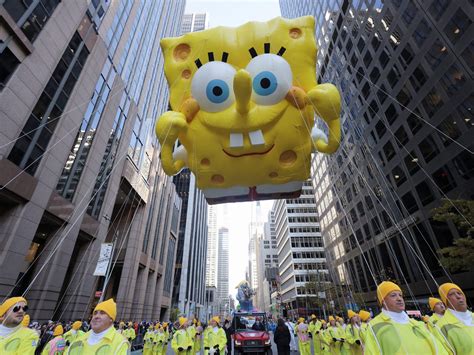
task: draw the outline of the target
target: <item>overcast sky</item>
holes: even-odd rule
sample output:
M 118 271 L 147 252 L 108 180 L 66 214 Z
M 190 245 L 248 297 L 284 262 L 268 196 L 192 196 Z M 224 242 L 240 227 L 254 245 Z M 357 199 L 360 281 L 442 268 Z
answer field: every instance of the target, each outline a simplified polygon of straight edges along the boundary
M 217 0 L 213 1 L 205 0 L 188 0 L 187 3 L 185 13 L 200 12 L 207 12 L 209 15 L 209 27 L 224 26 L 236 27 L 249 21 L 266 21 L 281 15 L 278 0 L 245 0 L 235 1 Z M 255 203 L 237 203 L 218 206 L 220 209 L 225 208 L 227 209 L 228 222 L 218 221 L 218 224 L 225 223 L 229 229 L 230 247 L 230 258 L 229 267 L 230 271 L 229 288 L 229 292 L 235 297 L 235 287 L 241 280 L 245 278 L 245 271 L 248 264 L 248 253 L 249 225 L 252 215 L 252 207 L 255 216 Z M 262 214 L 265 219 L 273 203 L 272 201 L 261 201 Z

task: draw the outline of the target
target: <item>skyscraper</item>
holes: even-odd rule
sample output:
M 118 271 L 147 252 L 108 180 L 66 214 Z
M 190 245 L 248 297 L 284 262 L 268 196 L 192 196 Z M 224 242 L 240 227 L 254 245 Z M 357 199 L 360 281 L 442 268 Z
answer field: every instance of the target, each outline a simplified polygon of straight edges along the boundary
M 274 216 L 273 226 L 276 234 L 278 253 L 278 263 L 280 282 L 281 301 L 284 307 L 289 310 L 291 316 L 306 316 L 312 313 L 321 312 L 321 305 L 327 303 L 326 292 L 330 278 L 326 263 L 324 244 L 322 239 L 313 188 L 310 181 L 305 181 L 300 198 L 275 201 L 271 212 Z
M 218 231 L 218 258 L 217 281 L 217 299 L 219 306 L 219 311 L 222 316 L 228 315 L 228 311 L 230 306 L 229 301 L 229 231 L 226 227 L 221 227 Z
M 179 308 L 180 311 L 186 314 L 200 316 L 201 310 L 206 301 L 206 271 L 208 230 L 207 225 L 208 205 L 200 189 L 198 189 L 195 183 L 195 178 L 189 169 L 185 169 L 172 179 L 176 185 L 176 189 L 183 202 L 183 207 L 181 211 L 181 221 L 175 269 L 175 282 L 173 290 L 173 306 Z M 183 20 L 181 34 L 204 29 L 198 23 L 194 23 L 194 14 L 185 14 Z M 187 24 L 190 17 L 192 19 L 190 28 Z
M 217 206 L 211 205 L 208 209 L 208 228 L 207 251 L 206 274 L 206 286 L 213 287 L 217 287 L 217 262 L 218 258 L 217 254 L 218 244 L 218 228 L 217 221 L 218 215 L 217 210 Z
M 160 168 L 158 144 L 152 129 L 155 119 L 166 110 L 168 98 L 159 43 L 161 37 L 178 35 L 184 6 L 184 1 L 160 2 L 123 0 L 111 2 L 103 0 L 90 2 L 41 0 L 30 2 L 5 1 L 0 5 L 2 42 L 0 49 L 0 105 L 2 128 L 0 136 L 0 223 L 1 267 L 0 296 L 25 294 L 31 308 L 31 318 L 40 320 L 85 318 L 101 296 L 117 300 L 119 318 L 140 320 L 166 318 L 170 303 L 175 248 L 181 203 L 171 183 Z M 114 242 L 114 251 L 108 277 L 92 276 L 102 242 Z
M 437 290 L 437 285 L 450 279 L 461 284 L 469 298 L 474 287 L 472 273 L 465 272 L 451 275 L 439 263 L 437 250 L 450 245 L 460 235 L 453 223 L 434 221 L 431 210 L 440 205 L 442 199 L 474 199 L 474 157 L 472 108 L 474 104 L 472 70 L 474 66 L 472 38 L 472 1 L 422 1 L 352 2 L 343 0 L 323 2 L 280 0 L 283 16 L 315 15 L 316 21 L 316 35 L 319 49 L 317 71 L 319 82 L 332 82 L 340 88 L 343 97 L 342 114 L 343 137 L 339 151 L 331 157 L 316 155 L 313 164 L 316 198 L 330 263 L 337 272 L 336 283 L 361 296 L 359 302 L 375 304 L 375 285 L 383 279 L 394 279 L 406 287 L 408 306 L 418 308 Z

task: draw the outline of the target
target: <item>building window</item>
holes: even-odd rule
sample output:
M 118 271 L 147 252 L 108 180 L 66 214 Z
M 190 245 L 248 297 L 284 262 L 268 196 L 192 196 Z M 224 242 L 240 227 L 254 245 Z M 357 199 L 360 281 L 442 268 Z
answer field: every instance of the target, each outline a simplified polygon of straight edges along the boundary
M 446 46 L 438 39 L 436 39 L 436 40 L 430 49 L 427 53 L 425 57 L 425 59 L 431 67 L 433 71 L 439 68 L 440 63 L 441 63 L 446 56 L 448 50 Z
M 432 136 L 428 136 L 420 143 L 418 147 L 419 147 L 421 153 L 426 163 L 427 163 L 433 159 L 438 153 L 439 155 L 439 151 L 434 140 Z
M 82 39 L 76 31 L 53 73 L 50 79 L 21 132 L 19 138 L 16 142 L 9 155 L 8 159 L 30 174 L 34 175 L 45 152 L 59 120 L 60 120 L 71 93 L 78 79 L 89 53 Z
M 2 90 L 20 62 L 18 59 L 11 51 L 8 47 L 5 47 L 3 52 L 0 53 L 0 91 Z
M 447 193 L 448 192 L 457 186 L 447 166 L 445 165 L 432 174 L 434 180 L 437 186 L 443 193 Z
M 443 142 L 444 146 L 448 146 L 455 140 L 461 136 L 461 132 L 458 127 L 456 120 L 451 116 L 449 116 L 443 120 L 437 127 L 441 132 L 438 132 L 438 135 Z
M 399 61 L 403 64 L 404 69 L 406 69 L 410 64 L 415 56 L 414 52 L 411 47 L 409 43 L 406 43 L 406 44 L 401 53 L 401 59 L 403 60 Z
M 464 150 L 454 158 L 453 163 L 456 168 L 457 171 L 460 176 L 467 180 L 472 179 L 474 176 L 474 159 L 473 155 L 468 152 Z M 472 151 L 472 146 L 471 149 Z
M 396 142 L 399 147 L 403 147 L 405 143 L 407 143 L 409 139 L 407 134 L 403 126 L 400 126 L 398 130 L 395 133 Z
M 365 196 L 365 201 L 366 205 L 369 210 L 372 210 L 374 206 L 372 200 L 370 196 Z
M 390 70 L 387 76 L 388 81 L 391 87 L 394 88 L 399 82 L 400 76 L 401 78 L 400 73 L 396 66 L 393 66 Z
M 472 25 L 472 21 L 460 7 L 452 17 L 447 25 L 445 26 L 444 31 L 446 35 L 451 41 L 455 45 L 459 39 L 465 34 L 468 28 Z
M 387 130 L 385 125 L 383 121 L 381 120 L 379 120 L 375 126 L 375 127 L 377 134 L 380 139 L 383 137 Z
M 381 227 L 380 222 L 377 216 L 376 216 L 371 220 L 372 228 L 373 230 L 375 235 L 379 234 L 381 231 Z
M 387 161 L 390 161 L 395 155 L 395 150 L 391 142 L 389 140 L 383 147 L 384 154 L 385 154 Z
M 7 0 L 2 4 L 6 10 L 17 24 L 31 43 L 36 39 L 57 6 L 61 0 L 48 0 L 30 1 Z
M 420 164 L 419 160 L 414 151 L 411 151 L 406 157 L 405 155 L 404 161 L 407 169 L 411 176 L 412 175 L 413 176 L 420 168 L 419 164 Z
M 413 213 L 419 209 L 415 199 L 410 191 L 403 196 L 402 197 L 402 201 L 409 214 Z
M 423 206 L 425 206 L 433 201 L 434 201 L 435 197 L 427 181 L 428 180 L 426 180 L 415 186 L 419 199 Z
M 456 65 L 452 65 L 445 73 L 441 79 L 441 86 L 449 97 L 451 97 L 459 91 L 463 87 L 466 82 L 465 75 Z
M 422 125 L 422 118 L 420 118 L 420 116 L 419 111 L 415 110 L 414 111 L 414 112 L 409 115 L 407 119 L 407 122 L 410 129 L 413 135 L 414 135 L 421 129 Z
M 392 175 L 395 182 L 397 186 L 401 186 L 407 179 L 405 174 L 402 168 L 398 166 L 396 166 L 392 171 Z
M 430 13 L 437 22 L 446 11 L 451 2 L 450 0 L 434 0 L 429 8 Z
M 413 72 L 411 76 L 410 77 L 410 81 L 413 87 L 416 91 L 420 89 L 426 82 L 427 80 L 427 76 L 421 66 L 418 66 Z
M 107 59 L 95 87 L 95 90 L 90 101 L 75 140 L 73 144 L 56 189 L 58 193 L 67 199 L 72 200 L 78 186 L 80 178 L 85 167 L 87 158 L 89 153 L 100 121 L 116 74 L 111 61 Z
M 420 47 L 421 47 L 431 32 L 431 27 L 425 19 L 423 18 L 418 25 L 413 33 L 413 37 L 419 48 Z
M 381 218 L 384 223 L 385 227 L 388 228 L 392 226 L 393 224 L 389 216 L 386 211 L 382 211 L 381 214 Z

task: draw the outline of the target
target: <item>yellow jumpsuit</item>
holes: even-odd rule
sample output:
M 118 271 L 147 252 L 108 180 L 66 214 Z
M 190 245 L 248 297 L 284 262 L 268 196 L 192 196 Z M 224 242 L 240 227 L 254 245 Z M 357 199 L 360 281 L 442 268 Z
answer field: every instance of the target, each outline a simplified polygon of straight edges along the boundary
M 154 331 L 149 328 L 146 333 L 145 332 L 144 338 L 143 355 L 152 355 L 153 353 L 153 345 L 155 337 Z
M 204 341 L 205 355 L 209 355 L 209 349 L 218 348 L 221 355 L 223 355 L 225 351 L 227 343 L 227 340 L 225 332 L 222 328 L 218 327 L 215 331 L 212 327 L 208 327 L 205 333 Z
M 352 324 L 348 324 L 346 327 L 345 331 L 346 337 L 346 344 L 344 344 L 348 346 L 349 353 L 353 355 L 362 355 L 362 350 L 360 334 L 361 332 L 361 328 L 356 326 Z M 359 344 L 356 342 L 359 341 Z
M 130 349 L 130 344 L 124 336 L 117 331 L 113 326 L 107 332 L 100 342 L 94 345 L 88 345 L 88 339 L 93 330 L 85 333 L 83 337 L 77 339 L 71 344 L 66 353 L 68 355 L 127 355 Z
M 472 318 L 472 326 L 468 326 L 457 318 L 450 309 L 447 309 L 444 315 L 436 324 L 436 325 L 440 330 L 442 334 L 449 344 L 450 348 L 456 350 L 456 354 L 469 355 L 474 355 L 474 314 L 468 311 Z
M 381 313 L 370 321 L 364 335 L 365 340 L 364 347 L 365 354 L 391 354 L 395 355 L 416 354 L 449 354 L 443 346 L 426 328 L 424 323 L 410 319 L 408 323 L 404 324 L 394 322 L 387 314 Z
M 174 350 L 175 354 L 188 354 L 190 353 L 189 348 L 193 349 L 192 348 L 193 343 L 186 329 L 179 329 L 174 333 L 171 345 L 173 350 Z
M 324 336 L 325 334 L 326 341 L 329 345 L 331 354 L 346 354 L 345 349 L 343 349 L 343 339 L 345 342 L 345 335 L 344 330 L 342 327 L 338 326 L 331 326 L 329 325 L 327 329 L 326 328 Z
M 153 350 L 153 355 L 165 355 L 166 353 L 168 341 L 167 340 L 166 335 L 163 331 L 159 330 L 156 332 L 154 332 L 154 336 L 153 341 L 154 341 Z
M 322 347 L 320 334 L 321 332 L 322 323 L 318 320 L 316 320 L 316 322 L 311 321 L 309 324 L 309 332 L 311 333 L 313 342 L 314 354 L 317 355 L 322 353 Z
M 12 333 L 4 337 L 0 337 L 0 354 L 10 355 L 34 355 L 38 343 L 39 337 L 37 332 L 31 329 L 24 327 L 20 327 Z
M 297 329 L 298 345 L 300 354 L 303 355 L 311 355 L 311 340 L 308 333 L 308 328 L 306 324 L 298 324 L 300 325 L 296 327 Z M 300 327 L 301 325 L 305 325 L 307 327 Z

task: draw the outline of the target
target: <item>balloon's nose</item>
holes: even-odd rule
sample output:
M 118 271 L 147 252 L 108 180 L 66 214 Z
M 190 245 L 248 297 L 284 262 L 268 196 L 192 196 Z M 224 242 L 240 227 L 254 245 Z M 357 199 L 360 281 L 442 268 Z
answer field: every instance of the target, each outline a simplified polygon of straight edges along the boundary
M 249 111 L 250 105 L 250 100 L 252 91 L 251 78 L 249 73 L 245 69 L 241 69 L 235 74 L 234 78 L 233 85 L 236 102 L 236 109 L 240 114 L 245 114 Z

